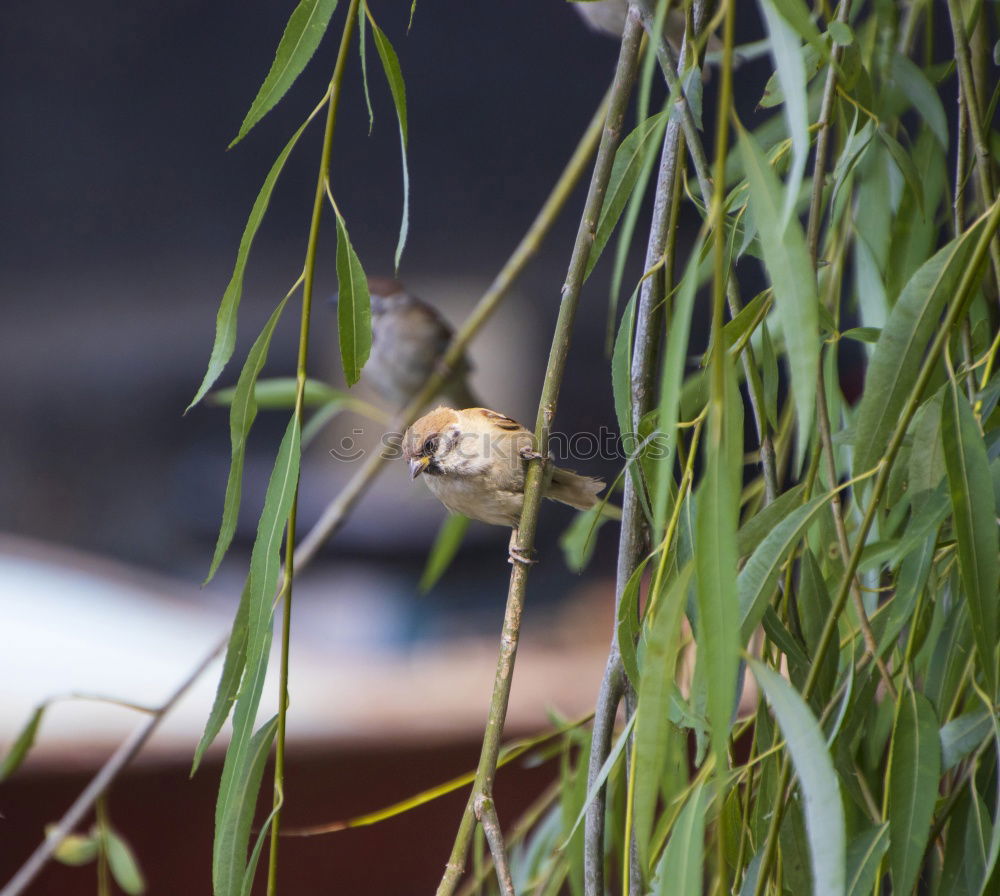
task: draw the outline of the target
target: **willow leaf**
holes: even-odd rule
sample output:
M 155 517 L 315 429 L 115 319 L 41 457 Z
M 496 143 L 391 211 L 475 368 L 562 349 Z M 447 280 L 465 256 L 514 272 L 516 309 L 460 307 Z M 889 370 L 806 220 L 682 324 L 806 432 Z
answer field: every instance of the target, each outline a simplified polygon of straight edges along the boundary
M 337 241 L 336 264 L 338 283 L 338 300 L 337 305 L 339 342 L 343 369 L 348 386 L 353 385 L 359 380 L 361 371 L 370 354 L 372 337 L 370 297 L 366 276 L 359 259 L 350 241 L 345 222 L 338 211 L 336 215 L 338 237 Z

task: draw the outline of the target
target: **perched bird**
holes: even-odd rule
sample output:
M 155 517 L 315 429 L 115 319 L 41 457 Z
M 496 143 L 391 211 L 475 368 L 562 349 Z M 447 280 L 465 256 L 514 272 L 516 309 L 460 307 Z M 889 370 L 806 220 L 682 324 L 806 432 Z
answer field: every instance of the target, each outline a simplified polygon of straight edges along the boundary
M 452 328 L 430 304 L 409 293 L 399 281 L 386 278 L 374 277 L 367 280 L 371 297 L 372 327 L 372 349 L 363 373 L 365 378 L 387 401 L 398 407 L 404 407 L 414 397 L 440 363 L 453 335 Z M 479 404 L 469 389 L 467 380 L 471 367 L 464 355 L 441 388 L 438 398 L 458 408 Z
M 513 527 L 509 561 L 530 562 L 515 546 L 524 497 L 525 472 L 529 460 L 539 458 L 532 433 L 509 417 L 481 407 L 457 410 L 442 406 L 419 418 L 404 435 L 403 452 L 413 479 L 422 474 L 429 489 L 449 511 L 491 524 Z M 605 486 L 605 482 L 556 467 L 552 468 L 544 496 L 584 511 L 597 504 L 597 495 Z

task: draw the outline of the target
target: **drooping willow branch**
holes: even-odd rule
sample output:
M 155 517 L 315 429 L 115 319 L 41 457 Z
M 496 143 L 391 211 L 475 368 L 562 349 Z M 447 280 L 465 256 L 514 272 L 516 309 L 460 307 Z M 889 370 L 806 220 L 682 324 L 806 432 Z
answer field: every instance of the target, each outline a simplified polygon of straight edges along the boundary
M 394 421 L 394 428 L 405 428 L 434 397 L 447 377 L 447 369 L 461 358 L 466 348 L 502 301 L 541 245 L 582 175 L 598 144 L 605 118 L 608 100 L 604 97 L 555 186 L 522 239 L 453 339 L 441 369 L 430 378 L 414 401 Z M 229 632 L 214 646 L 163 705 L 158 709 L 120 746 L 4 889 L 1 896 L 16 896 L 26 888 L 50 859 L 62 840 L 77 827 L 98 798 L 142 750 L 162 720 L 227 646 Z M 370 486 L 387 459 L 378 453 L 373 453 L 346 486 L 328 506 L 321 518 L 301 541 L 294 552 L 293 569 L 299 575 L 313 561 L 322 545 L 340 526 Z
M 304 264 L 300 330 L 296 374 L 294 416 L 300 432 L 303 424 L 310 326 L 319 232 L 329 172 L 333 138 L 347 57 L 361 0 L 352 0 L 348 9 L 328 94 L 329 98 L 320 161 Z M 278 712 L 273 779 L 272 809 L 267 885 L 267 893 L 271 896 L 277 892 L 278 853 L 280 838 L 281 807 L 283 802 L 289 665 L 291 616 L 294 575 L 294 548 L 296 533 L 300 479 L 295 486 L 287 523 L 285 573 L 281 590 L 282 618 L 278 698 Z
M 541 457 L 530 462 L 526 476 L 523 511 L 518 529 L 518 551 L 523 557 L 532 551 L 544 482 L 544 458 L 547 454 L 550 428 L 555 413 L 583 281 L 628 102 L 635 80 L 642 29 L 638 11 L 630 6 L 627 16 L 606 118 L 588 193 L 571 256 L 545 375 L 536 421 L 537 449 Z M 437 895 L 453 894 L 464 869 L 476 822 L 476 810 L 488 800 L 491 807 L 498 751 L 507 708 L 520 628 L 528 569 L 528 563 L 513 562 L 492 698 L 477 773 Z M 505 865 L 504 857 L 494 853 L 494 864 L 498 869 Z

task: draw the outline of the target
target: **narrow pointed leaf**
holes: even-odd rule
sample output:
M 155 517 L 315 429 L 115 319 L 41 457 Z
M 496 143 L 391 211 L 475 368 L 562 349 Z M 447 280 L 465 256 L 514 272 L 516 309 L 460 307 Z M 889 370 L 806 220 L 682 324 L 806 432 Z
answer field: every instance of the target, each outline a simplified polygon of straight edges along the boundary
M 864 392 L 857 411 L 854 471 L 859 474 L 872 468 L 883 453 L 910 390 L 917 377 L 926 347 L 939 326 L 940 316 L 946 302 L 953 297 L 982 229 L 983 218 L 978 223 L 936 253 L 915 272 L 901 292 L 879 337 L 867 372 Z
M 958 544 L 958 562 L 972 620 L 980 667 L 986 676 L 991 694 L 997 693 L 996 653 L 998 633 L 997 604 L 1000 557 L 992 483 L 986 447 L 971 407 L 958 383 L 952 380 L 946 389 L 941 421 L 942 440 Z
M 608 519 L 600 503 L 588 510 L 578 513 L 571 524 L 560 537 L 559 542 L 567 566 L 575 573 L 582 573 L 589 563 L 596 545 L 597 532 Z
M 17 770 L 23 762 L 34 743 L 44 713 L 48 705 L 44 701 L 34 709 L 28 721 L 15 740 L 0 765 L 0 781 L 5 780 Z
M 461 545 L 470 522 L 469 518 L 458 514 L 450 514 L 443 522 L 436 537 L 418 586 L 420 593 L 426 593 L 435 585 L 450 565 Z
M 782 226 L 781 190 L 777 177 L 753 137 L 738 126 L 740 148 L 750 188 L 750 208 L 759 233 L 767 275 L 773 288 L 778 318 L 782 327 L 790 372 L 798 428 L 797 449 L 797 468 L 801 463 L 812 427 L 816 384 L 819 366 L 819 313 L 815 279 L 801 226 L 794 215 Z
M 205 583 L 213 578 L 232 541 L 235 533 L 242 496 L 242 483 L 247 437 L 257 414 L 256 386 L 258 376 L 266 361 L 274 330 L 288 301 L 287 297 L 279 303 L 251 348 L 233 393 L 230 409 L 231 460 L 225 495 L 222 520 L 211 564 Z
M 693 567 L 689 562 L 677 577 L 651 605 L 650 615 L 644 626 L 645 647 L 641 659 L 636 716 L 634 773 L 636 781 L 633 815 L 640 860 L 645 868 L 650 865 L 649 842 L 662 778 L 667 765 L 677 755 L 679 744 L 678 732 L 669 721 L 667 710 L 671 694 L 677 689 L 674 681 L 679 642 L 679 633 Z
M 350 241 L 344 220 L 338 211 L 336 215 L 338 238 L 337 242 L 336 263 L 338 282 L 338 332 L 342 364 L 346 380 L 349 386 L 357 382 L 371 349 L 371 320 L 370 297 L 365 273 Z
M 740 642 L 745 644 L 762 618 L 784 562 L 792 549 L 804 535 L 806 530 L 829 500 L 829 495 L 820 495 L 788 513 L 759 544 L 739 574 L 737 580 L 740 620 Z
M 242 896 L 244 889 L 243 883 L 248 867 L 247 849 L 263 773 L 277 728 L 277 715 L 250 737 L 237 774 L 228 782 L 224 778 L 223 783 L 229 784 L 227 810 L 224 818 L 217 817 L 216 835 L 214 844 L 213 883 L 215 896 Z
M 395 256 L 395 266 L 398 271 L 402 253 L 407 239 L 409 219 L 409 179 L 407 155 L 408 133 L 408 118 L 405 85 L 397 55 L 391 43 L 375 22 L 371 20 L 372 35 L 391 91 L 397 116 L 401 144 L 403 189 L 403 211 L 398 241 Z
M 292 85 L 314 54 L 327 28 L 330 19 L 337 5 L 337 0 L 301 0 L 290 17 L 278 46 L 270 69 L 247 113 L 237 136 L 229 146 L 235 145 L 276 105 Z
M 252 394 L 258 409 L 284 409 L 291 410 L 295 404 L 297 381 L 295 377 L 277 377 L 257 380 Z M 348 400 L 347 394 L 319 380 L 307 379 L 303 399 L 303 407 L 313 407 Z M 237 395 L 234 387 L 215 391 L 210 397 L 213 402 L 220 405 L 231 405 Z
M 774 712 L 785 739 L 803 793 L 805 822 L 809 844 L 814 896 L 842 896 L 845 892 L 845 817 L 837 778 L 822 729 L 803 700 L 787 681 L 774 671 L 755 660 L 749 660 L 751 667 Z
M 115 881 L 124 892 L 133 896 L 144 893 L 146 889 L 146 885 L 138 863 L 131 849 L 121 836 L 111 829 L 104 829 L 103 834 L 103 842 L 108 862 L 108 866 Z
M 658 867 L 654 891 L 655 896 L 700 896 L 703 892 L 703 861 L 705 822 L 707 809 L 704 784 L 699 783 L 690 796 L 674 826 Z
M 705 442 L 706 470 L 698 490 L 697 513 L 695 526 L 698 620 L 698 666 L 704 668 L 708 692 L 708 714 L 711 725 L 712 742 L 718 763 L 724 764 L 735 700 L 739 662 L 739 616 L 737 586 L 737 537 L 743 430 L 742 408 L 731 360 L 725 355 L 721 360 L 728 367 L 723 402 L 713 398 L 709 421 L 709 434 Z
M 196 749 L 190 772 L 191 777 L 195 774 L 206 751 L 214 741 L 225 722 L 236 699 L 246 663 L 246 653 L 248 628 L 247 624 L 249 605 L 249 577 L 244 585 L 228 642 L 222 670 L 211 710 L 204 731 Z
M 644 169 L 649 167 L 657 146 L 661 143 L 669 114 L 669 109 L 653 115 L 642 122 L 622 141 L 616 152 L 609 181 L 585 271 L 585 277 L 589 275 L 598 261 Z
M 287 159 L 308 123 L 307 120 L 293 135 L 275 161 L 264 182 L 251 210 L 239 247 L 233 273 L 222 298 L 217 315 L 215 337 L 206 373 L 194 397 L 188 406 L 187 411 L 201 400 L 216 381 L 232 355 L 235 347 L 238 311 L 242 293 L 245 270 L 252 244 L 269 204 L 274 187 Z
M 889 823 L 878 826 L 864 831 L 854 837 L 848 847 L 846 856 L 847 870 L 847 896 L 870 896 L 873 890 L 880 863 L 888 847 L 889 841 Z
M 909 688 L 902 697 L 900 709 L 893 734 L 890 755 L 888 791 L 888 819 L 890 823 L 889 857 L 894 893 L 912 893 L 922 865 L 937 795 L 940 770 L 940 745 L 937 723 L 932 706 L 925 696 Z

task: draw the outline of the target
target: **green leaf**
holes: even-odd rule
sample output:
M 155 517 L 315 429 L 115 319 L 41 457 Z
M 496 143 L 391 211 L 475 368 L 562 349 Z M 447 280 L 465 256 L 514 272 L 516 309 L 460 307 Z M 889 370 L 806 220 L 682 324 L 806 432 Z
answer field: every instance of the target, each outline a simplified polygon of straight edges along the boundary
M 948 148 L 948 127 L 947 116 L 937 91 L 920 68 L 906 56 L 900 53 L 894 53 L 891 61 L 890 78 L 920 115 L 922 120 L 934 135 L 943 150 Z
M 854 33 L 850 26 L 838 20 L 834 20 L 829 23 L 828 28 L 829 33 L 834 42 L 841 46 L 848 46 L 854 42 Z
M 941 749 L 941 773 L 948 773 L 960 762 L 971 754 L 983 741 L 993 728 L 992 717 L 986 709 L 981 709 L 968 712 L 951 720 L 941 728 L 939 734 Z
M 253 398 L 258 409 L 294 409 L 297 387 L 296 377 L 277 377 L 257 380 L 253 389 Z M 313 407 L 337 402 L 342 404 L 348 397 L 343 391 L 336 389 L 321 381 L 313 379 L 306 379 L 303 402 L 304 407 Z M 225 406 L 232 405 L 236 396 L 236 387 L 216 391 L 210 396 L 214 403 Z
M 749 663 L 774 712 L 783 733 L 803 793 L 805 821 L 809 844 L 815 896 L 840 896 L 845 893 L 845 818 L 838 781 L 822 730 L 804 701 L 785 679 L 756 660 L 750 659 Z
M 344 220 L 338 211 L 336 215 L 338 240 L 337 240 L 336 263 L 338 283 L 338 300 L 337 304 L 339 340 L 342 364 L 347 384 L 352 386 L 359 380 L 361 371 L 370 354 L 372 340 L 370 297 L 365 273 L 350 241 Z
M 249 596 L 249 578 L 246 579 L 228 642 L 223 666 L 212 707 L 203 733 L 195 752 L 189 776 L 195 775 L 206 750 L 214 741 L 226 720 L 237 695 L 246 664 L 246 655 L 248 628 Z
M 250 833 L 264 770 L 277 728 L 277 716 L 274 716 L 249 739 L 238 768 L 228 780 L 224 771 L 220 792 L 220 806 L 224 786 L 227 798 L 226 811 L 221 819 L 217 808 L 215 840 L 213 844 L 213 884 L 215 896 L 242 896 L 245 875 L 254 876 L 247 860 L 247 851 Z
M 269 839 L 273 822 L 282 807 L 280 803 L 273 807 L 259 831 L 244 872 L 241 890 L 241 896 L 251 896 L 256 870 L 264 843 Z
M 34 743 L 44 713 L 48 705 L 47 701 L 43 702 L 34 709 L 28 721 L 19 734 L 0 765 L 0 781 L 4 781 L 20 767 Z
M 819 367 L 819 317 L 816 284 L 801 226 L 794 216 L 783 227 L 780 206 L 780 186 L 776 176 L 752 136 L 739 126 L 739 143 L 750 187 L 750 208 L 759 231 L 767 274 L 773 288 L 778 317 L 781 321 L 788 358 L 798 429 L 795 465 L 800 469 L 812 427 L 816 385 Z
M 358 39 L 363 88 L 369 120 L 369 137 L 372 132 L 374 121 L 374 114 L 370 96 L 367 72 L 366 49 L 367 40 L 366 35 L 366 19 L 367 3 L 359 4 L 357 13 L 359 35 Z
M 586 511 L 579 512 L 570 525 L 560 537 L 559 541 L 566 563 L 570 570 L 576 573 L 582 573 L 589 563 L 595 549 L 597 532 L 608 519 L 600 503 Z
M 215 337 L 206 373 L 194 397 L 188 406 L 187 411 L 200 401 L 216 381 L 232 355 L 235 347 L 238 311 L 242 293 L 244 274 L 251 247 L 264 215 L 268 207 L 275 184 L 292 150 L 309 122 L 308 119 L 293 135 L 279 155 L 268 174 L 254 203 L 242 236 L 233 273 L 222 298 L 217 315 Z
M 234 537 L 241 503 L 243 474 L 247 437 L 257 414 L 256 389 L 257 378 L 266 361 L 273 333 L 289 298 L 285 297 L 277 306 L 251 348 L 233 393 L 230 409 L 231 462 L 227 481 L 222 520 L 214 553 L 205 584 L 213 578 Z
M 743 433 L 742 404 L 731 360 L 724 356 L 716 362 L 726 364 L 725 392 L 722 403 L 713 397 L 709 418 L 709 430 L 705 445 L 706 466 L 697 501 L 695 562 L 697 575 L 698 638 L 698 665 L 704 665 L 708 690 L 708 710 L 714 751 L 720 766 L 724 765 L 735 699 L 739 661 L 739 638 L 737 578 L 737 536 Z
M 620 434 L 624 438 L 634 431 L 631 390 L 631 369 L 632 347 L 634 337 L 636 304 L 639 296 L 639 290 L 635 289 L 623 312 L 614 344 L 611 362 L 611 373 L 614 407 Z
M 707 810 L 705 789 L 703 783 L 698 783 L 689 797 L 674 827 L 657 869 L 654 891 L 655 896 L 700 896 L 703 891 L 703 856 L 705 823 Z
M 659 463 L 656 478 L 656 492 L 653 511 L 654 523 L 653 544 L 661 540 L 666 521 L 670 484 L 673 480 L 676 431 L 695 293 L 697 289 L 702 240 L 700 235 L 691 251 L 688 263 L 676 294 L 666 338 L 666 348 L 661 370 L 657 419 L 659 431 L 666 436 L 667 444 Z
M 426 593 L 435 585 L 450 565 L 460 547 L 470 522 L 469 518 L 458 514 L 450 514 L 443 522 L 438 532 L 419 583 L 418 588 L 421 593 Z
M 261 742 L 252 733 L 267 670 L 273 623 L 273 606 L 280 569 L 280 548 L 286 521 L 296 492 L 300 462 L 300 434 L 297 418 L 292 416 L 279 449 L 268 487 L 251 557 L 247 625 L 247 650 L 246 669 L 234 711 L 232 739 L 224 763 L 216 809 L 216 834 L 213 846 L 213 884 L 216 896 L 239 893 L 247 858 L 250 818 L 260 779 L 258 775 L 251 794 L 246 784 L 252 783 L 256 751 L 262 749 Z
M 772 224 L 779 230 L 785 230 L 790 223 L 802 181 L 810 146 L 806 67 L 800 42 L 792 23 L 794 21 L 814 35 L 818 49 L 823 44 L 801 0 L 759 0 L 767 28 L 771 49 L 784 99 L 783 110 L 792 147 L 791 162 L 780 219 Z M 755 213 L 755 220 L 759 227 L 760 223 Z
M 864 392 L 857 412 L 855 453 L 853 468 L 856 475 L 871 469 L 882 455 L 919 371 L 926 347 L 939 325 L 941 312 L 946 302 L 953 297 L 959 281 L 966 268 L 983 223 L 982 219 L 961 236 L 941 249 L 915 272 L 900 294 L 876 345 L 867 373 Z
M 98 851 L 98 842 L 96 837 L 70 834 L 63 839 L 54 850 L 53 857 L 56 861 L 69 866 L 81 866 L 89 863 L 97 857 Z M 55 825 L 46 826 L 46 838 L 51 837 Z
M 643 576 L 651 555 L 646 555 L 631 574 L 623 590 L 618 607 L 616 623 L 616 636 L 623 665 L 629 680 L 635 688 L 640 686 L 640 675 L 637 651 L 637 643 L 640 632 L 640 624 L 638 595 Z
M 327 28 L 330 19 L 337 5 L 337 0 L 301 0 L 289 19 L 276 51 L 271 67 L 240 128 L 238 135 L 230 144 L 230 148 L 241 140 L 280 100 L 292 85 L 314 54 Z
M 932 706 L 927 698 L 907 687 L 902 699 L 892 738 L 888 777 L 888 819 L 890 823 L 889 859 L 894 893 L 910 893 L 915 886 L 925 852 L 937 795 L 940 770 L 940 746 L 937 723 Z
M 669 761 L 676 758 L 681 745 L 677 730 L 670 724 L 667 712 L 670 696 L 676 688 L 674 680 L 679 643 L 679 633 L 693 567 L 689 562 L 669 587 L 653 601 L 644 628 L 644 643 L 639 677 L 635 732 L 634 771 L 636 782 L 633 812 L 635 836 L 643 869 L 648 868 L 650 861 L 650 836 L 662 778 Z
M 755 550 L 781 520 L 802 504 L 804 485 L 796 485 L 779 495 L 774 501 L 764 506 L 752 517 L 744 522 L 739 530 L 737 541 L 739 556 L 746 556 Z
M 111 873 L 115 881 L 121 889 L 131 896 L 136 896 L 145 892 L 146 885 L 137 861 L 127 843 L 114 831 L 109 828 L 105 828 L 102 833 L 103 843 Z
M 883 824 L 863 831 L 852 839 L 847 849 L 846 859 L 847 869 L 847 896 L 871 896 L 880 864 L 889 844 L 889 823 Z
M 997 694 L 997 675 L 996 658 L 998 631 L 997 608 L 998 580 L 1000 576 L 1000 552 L 991 478 L 986 448 L 971 407 L 955 379 L 946 388 L 941 424 L 945 463 L 951 494 L 954 524 L 958 545 L 958 558 L 963 588 L 967 596 L 980 665 L 986 677 L 991 695 Z
M 408 133 L 408 118 L 405 85 L 397 55 L 390 41 L 377 25 L 374 20 L 370 18 L 373 37 L 391 92 L 397 116 L 401 146 L 403 186 L 403 210 L 394 263 L 397 271 L 408 234 L 409 216 L 409 179 L 407 155 Z M 338 277 L 339 275 L 339 248 L 338 250 Z
M 909 155 L 896 139 L 889 134 L 884 127 L 877 128 L 877 134 L 884 144 L 915 198 L 919 210 L 923 213 L 923 193 L 920 177 L 913 161 Z
M 876 344 L 881 334 L 881 329 L 874 327 L 858 327 L 851 328 L 841 333 L 841 338 L 851 339 L 857 341 L 870 344 Z
M 740 622 L 740 643 L 746 643 L 761 619 L 784 563 L 789 553 L 803 536 L 806 530 L 829 500 L 830 496 L 825 494 L 816 497 L 792 510 L 776 524 L 755 550 L 740 572 L 737 581 Z
M 669 114 L 669 109 L 652 116 L 641 122 L 621 143 L 616 152 L 609 181 L 585 271 L 585 278 L 589 276 L 601 255 L 649 158 L 655 147 L 660 144 Z

